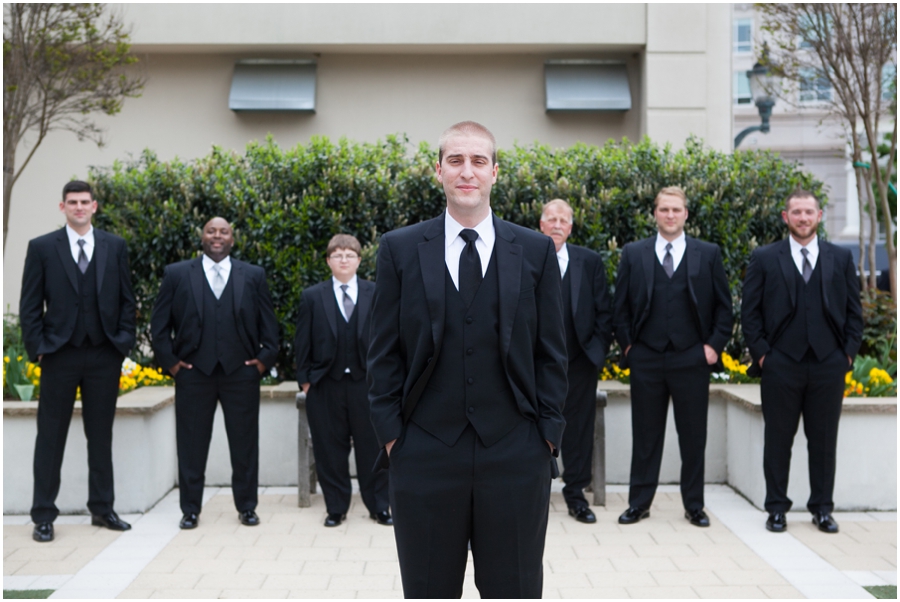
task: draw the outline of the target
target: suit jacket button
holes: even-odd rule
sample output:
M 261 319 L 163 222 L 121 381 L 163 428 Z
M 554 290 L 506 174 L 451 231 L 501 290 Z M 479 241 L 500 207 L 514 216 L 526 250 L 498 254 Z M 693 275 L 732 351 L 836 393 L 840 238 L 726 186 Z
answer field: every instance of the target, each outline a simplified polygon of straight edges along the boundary
M 470 355 L 474 353 L 474 349 L 472 348 L 468 348 L 466 351 L 467 355 Z
M 474 383 L 474 379 L 470 377 L 470 378 L 467 379 L 468 384 L 470 384 L 470 385 Z
M 471 324 L 473 322 L 473 318 L 471 317 L 467 317 L 466 319 L 466 323 L 469 324 Z
M 433 357 L 429 357 L 428 359 L 427 357 L 426 363 L 431 363 L 431 362 L 433 359 Z
M 470 414 L 475 412 L 475 408 L 470 406 L 468 409 L 468 413 L 470 413 Z

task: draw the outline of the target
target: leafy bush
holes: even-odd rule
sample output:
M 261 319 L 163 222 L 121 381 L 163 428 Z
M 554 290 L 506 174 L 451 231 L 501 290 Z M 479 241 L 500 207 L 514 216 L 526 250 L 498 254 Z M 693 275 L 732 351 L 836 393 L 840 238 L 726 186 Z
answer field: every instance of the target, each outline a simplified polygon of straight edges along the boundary
M 862 294 L 863 327 L 862 342 L 859 355 L 880 356 L 887 354 L 895 364 L 897 359 L 896 339 L 892 337 L 886 339 L 887 336 L 897 332 L 897 310 L 896 303 L 889 293 L 874 289 L 870 289 Z
M 236 236 L 235 257 L 265 267 L 281 329 L 282 347 L 277 366 L 282 377 L 293 373 L 292 343 L 297 305 L 302 289 L 330 276 L 323 254 L 329 237 L 341 231 L 355 235 L 363 245 L 360 276 L 374 278 L 374 258 L 381 233 L 439 215 L 445 205 L 444 195 L 434 176 L 435 150 L 424 143 L 414 150 L 402 137 L 390 136 L 374 144 L 356 144 L 343 139 L 336 144 L 321 136 L 291 149 L 281 149 L 272 140 L 248 145 L 243 155 L 215 147 L 209 155 L 192 161 L 162 161 L 149 149 L 135 160 L 92 169 L 89 177 L 102 204 L 95 225 L 123 236 L 128 242 L 138 307 L 138 352 L 149 354 L 149 317 L 165 265 L 197 255 L 202 224 L 218 214 L 232 222 Z M 803 187 L 822 196 L 822 183 L 771 153 L 758 151 L 727 154 L 705 148 L 699 140 L 690 139 L 679 152 L 645 139 L 637 143 L 611 141 L 602 147 L 579 144 L 560 150 L 538 145 L 499 151 L 500 173 L 492 195 L 492 207 L 501 218 L 536 228 L 542 203 L 557 196 L 568 200 L 575 210 L 575 227 L 570 241 L 598 250 L 606 262 L 609 280 L 612 284 L 623 244 L 655 233 L 651 204 L 657 190 L 666 185 L 682 185 L 691 200 L 687 234 L 721 245 L 738 320 L 740 282 L 750 253 L 756 246 L 778 240 L 786 234 L 780 219 L 780 205 L 792 189 Z M 733 356 L 741 357 L 743 341 L 735 337 L 728 346 Z M 146 365 L 147 357 L 135 356 Z

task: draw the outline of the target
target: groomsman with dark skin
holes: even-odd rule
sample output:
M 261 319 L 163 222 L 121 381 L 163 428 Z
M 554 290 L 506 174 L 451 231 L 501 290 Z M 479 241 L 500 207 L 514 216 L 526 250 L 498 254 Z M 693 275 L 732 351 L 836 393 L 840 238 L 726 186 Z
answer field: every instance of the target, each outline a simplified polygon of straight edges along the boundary
M 684 226 L 688 216 L 687 198 L 682 188 L 671 186 L 661 190 L 653 203 L 658 232 L 656 236 L 625 245 L 620 260 L 614 303 L 614 322 L 617 339 L 623 351 L 623 365 L 630 368 L 633 444 L 628 508 L 619 518 L 619 524 L 633 524 L 647 517 L 658 483 L 669 401 L 671 396 L 682 461 L 680 485 L 686 518 L 695 526 L 709 527 L 709 519 L 704 510 L 704 471 L 710 372 L 715 364 L 722 370 L 719 355 L 732 334 L 733 319 L 731 297 L 719 246 L 685 236 Z
M 61 466 L 77 390 L 80 385 L 82 396 L 82 415 L 88 448 L 88 507 L 92 516 L 92 524 L 120 531 L 132 528 L 113 511 L 114 493 L 112 454 L 112 433 L 122 361 L 135 343 L 135 301 L 132 288 L 126 243 L 122 238 L 92 227 L 92 217 L 99 207 L 89 185 L 81 180 L 65 184 L 60 210 L 67 220 L 64 228 L 30 241 L 25 262 L 19 313 L 24 341 L 28 356 L 41 365 L 41 394 L 37 417 L 37 434 L 34 459 L 34 493 L 31 517 L 35 524 L 33 538 L 41 543 L 54 539 L 53 523 L 59 513 L 55 501 L 59 491 Z
M 555 459 L 565 423 L 561 412 L 566 393 L 566 358 L 558 265 L 553 242 L 542 234 L 499 219 L 490 212 L 490 193 L 498 172 L 495 137 L 485 128 L 474 122 L 462 122 L 448 128 L 440 138 L 436 174 L 447 198 L 447 211 L 436 218 L 384 234 L 380 239 L 368 366 L 369 395 L 373 424 L 390 472 L 390 496 L 404 596 L 411 598 L 456 598 L 461 597 L 470 543 L 476 587 L 483 598 L 534 598 L 542 595 L 542 560 L 547 526 L 551 478 L 559 475 Z
M 612 340 L 612 314 L 605 269 L 600 255 L 586 248 L 566 243 L 574 224 L 572 207 L 563 199 L 554 199 L 544 205 L 540 223 L 540 231 L 554 240 L 561 276 L 563 313 L 568 361 L 568 391 L 563 412 L 566 423 L 561 446 L 564 488 L 563 494 L 570 515 L 580 522 L 593 524 L 597 520 L 582 490 L 591 483 L 591 475 L 598 375 L 605 361 L 606 353 Z
M 169 370 L 175 380 L 176 437 L 179 474 L 180 503 L 183 514 L 180 526 L 183 530 L 197 527 L 201 509 L 206 466 L 217 402 L 221 402 L 232 465 L 232 489 L 240 523 L 249 526 L 259 525 L 259 517 L 256 513 L 258 480 L 260 381 L 262 374 L 274 364 L 278 351 L 278 326 L 263 268 L 229 257 L 235 241 L 231 225 L 222 217 L 214 217 L 204 225 L 201 240 L 203 256 L 167 266 L 151 316 L 152 343 L 158 364 Z
M 861 344 L 862 322 L 859 282 L 850 252 L 816 237 L 822 213 L 818 199 L 810 192 L 797 190 L 786 199 L 782 217 L 791 235 L 787 239 L 758 248 L 752 253 L 744 280 L 741 312 L 743 334 L 753 359 L 748 375 L 761 376 L 761 400 L 765 424 L 763 465 L 766 483 L 765 509 L 770 513 L 765 526 L 771 532 L 783 532 L 787 530 L 786 514 L 793 504 L 787 495 L 792 446 L 801 414 L 808 443 L 810 494 L 807 506 L 818 529 L 826 533 L 837 533 L 839 528 L 832 515 L 838 426 L 842 405 L 845 377 Z
M 326 261 L 332 272 L 332 278 L 303 290 L 300 302 L 294 346 L 297 359 L 297 381 L 307 397 L 306 403 L 317 473 L 326 503 L 325 527 L 338 526 L 345 518 L 350 505 L 352 490 L 348 459 L 352 442 L 361 497 L 372 519 L 383 525 L 393 524 L 389 509 L 387 471 L 374 471 L 379 449 L 370 417 L 366 376 L 366 360 L 369 342 L 370 312 L 375 283 L 357 278 L 361 248 L 359 241 L 349 234 L 337 234 L 329 241 L 326 251 Z

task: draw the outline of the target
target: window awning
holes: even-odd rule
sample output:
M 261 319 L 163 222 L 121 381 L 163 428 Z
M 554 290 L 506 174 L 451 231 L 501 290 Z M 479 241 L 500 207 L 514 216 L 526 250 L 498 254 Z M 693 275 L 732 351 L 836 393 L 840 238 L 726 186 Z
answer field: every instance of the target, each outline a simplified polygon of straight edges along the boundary
M 229 98 L 229 109 L 236 111 L 315 111 L 316 85 L 316 62 L 312 60 L 282 60 L 253 59 L 236 61 Z
M 618 61 L 586 60 L 553 60 L 545 62 L 546 111 L 629 111 L 632 105 L 626 65 Z

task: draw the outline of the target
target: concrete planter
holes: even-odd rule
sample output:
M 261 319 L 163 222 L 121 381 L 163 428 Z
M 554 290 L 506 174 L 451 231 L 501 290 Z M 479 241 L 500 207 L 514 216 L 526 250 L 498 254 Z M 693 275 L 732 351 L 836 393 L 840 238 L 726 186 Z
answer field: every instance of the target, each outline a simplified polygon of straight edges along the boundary
M 897 398 L 846 398 L 844 402 L 838 437 L 837 464 L 834 498 L 838 510 L 897 510 Z M 706 456 L 706 483 L 728 483 L 759 508 L 764 507 L 765 485 L 762 466 L 764 425 L 758 385 L 711 385 Z M 599 386 L 607 391 L 606 425 L 607 483 L 628 484 L 631 453 L 631 411 L 629 386 L 615 382 L 601 382 Z M 801 421 L 792 452 L 789 494 L 796 509 L 804 508 L 809 495 L 807 442 Z M 680 458 L 674 421 L 670 405 L 660 480 L 661 484 L 679 482 Z
M 170 387 L 144 387 L 123 395 L 118 399 L 113 438 L 113 454 L 116 499 L 115 508 L 120 513 L 145 512 L 177 485 L 177 465 L 175 432 L 174 389 Z M 260 486 L 297 485 L 297 421 L 295 401 L 296 382 L 262 388 L 260 419 Z M 30 511 L 33 489 L 32 467 L 36 432 L 36 415 L 38 402 L 14 402 L 4 401 L 4 463 L 3 472 L 4 494 L 3 514 L 26 514 Z M 62 469 L 61 489 L 56 502 L 62 513 L 86 513 L 88 473 L 86 440 L 84 434 L 80 402 L 77 402 L 72 419 Z M 207 484 L 230 486 L 231 469 L 223 418 L 219 407 L 216 414 L 207 468 Z

